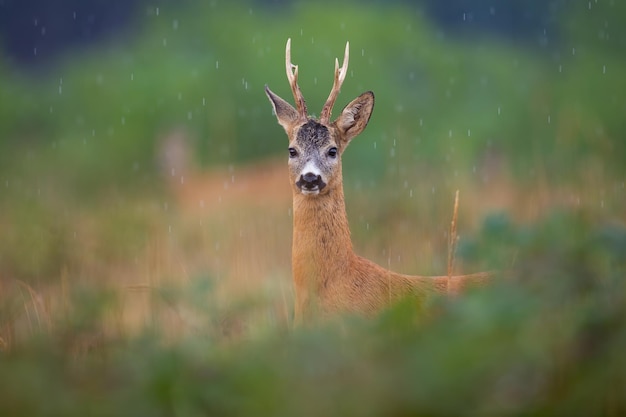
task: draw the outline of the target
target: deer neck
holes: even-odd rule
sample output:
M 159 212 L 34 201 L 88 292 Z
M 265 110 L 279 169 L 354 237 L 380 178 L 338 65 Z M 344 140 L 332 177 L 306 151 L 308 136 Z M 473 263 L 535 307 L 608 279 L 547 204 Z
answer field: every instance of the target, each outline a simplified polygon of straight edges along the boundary
M 292 254 L 294 278 L 296 285 L 305 286 L 309 289 L 315 291 L 325 287 L 334 279 L 340 279 L 344 274 L 353 254 L 342 186 L 340 185 L 326 194 L 312 197 L 294 193 L 293 204 L 294 225 L 293 232 L 293 250 Z

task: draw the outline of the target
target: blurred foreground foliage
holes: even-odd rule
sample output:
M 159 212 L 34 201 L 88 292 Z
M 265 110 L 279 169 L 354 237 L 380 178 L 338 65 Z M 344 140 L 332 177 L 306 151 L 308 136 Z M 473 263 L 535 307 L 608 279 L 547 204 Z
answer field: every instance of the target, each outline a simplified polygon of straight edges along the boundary
M 0 411 L 1 415 L 224 415 L 312 416 L 439 415 L 623 415 L 626 410 L 626 293 L 624 254 L 626 250 L 626 228 L 601 228 L 589 221 L 564 213 L 555 213 L 532 228 L 514 227 L 503 219 L 486 221 L 486 238 L 475 245 L 513 245 L 518 252 L 517 268 L 498 276 L 492 286 L 453 300 L 438 300 L 429 319 L 417 321 L 411 308 L 399 304 L 370 322 L 349 316 L 314 328 L 289 330 L 280 326 L 267 326 L 253 338 L 229 339 L 213 318 L 206 319 L 194 334 L 165 344 L 157 330 L 132 338 L 101 340 L 80 352 L 68 347 L 67 333 L 77 333 L 76 320 L 52 332 L 43 332 L 18 348 L 0 355 Z M 79 318 L 87 305 L 87 320 L 98 321 L 93 297 L 72 313 Z M 581 238 L 567 244 L 561 237 L 573 232 Z M 198 313 L 212 315 L 206 305 Z M 244 306 L 233 314 L 244 314 Z

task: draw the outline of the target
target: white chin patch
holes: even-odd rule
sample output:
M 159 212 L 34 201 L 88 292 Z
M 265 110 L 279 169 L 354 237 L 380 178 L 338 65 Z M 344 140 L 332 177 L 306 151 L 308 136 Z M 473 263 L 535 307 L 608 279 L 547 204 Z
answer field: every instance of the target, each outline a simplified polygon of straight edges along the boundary
M 319 189 L 317 188 L 315 189 L 308 190 L 304 189 L 301 189 L 302 194 L 305 195 L 315 195 L 319 194 Z

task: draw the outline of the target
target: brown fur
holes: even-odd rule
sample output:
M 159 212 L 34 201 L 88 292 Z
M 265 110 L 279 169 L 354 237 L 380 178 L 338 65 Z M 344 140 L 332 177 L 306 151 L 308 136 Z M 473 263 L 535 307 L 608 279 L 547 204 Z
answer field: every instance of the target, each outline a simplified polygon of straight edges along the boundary
M 295 319 L 297 323 L 310 321 L 314 315 L 326 315 L 341 312 L 351 312 L 372 315 L 388 306 L 392 303 L 407 297 L 415 298 L 419 308 L 430 295 L 448 293 L 452 295 L 457 294 L 467 285 L 480 284 L 489 278 L 487 272 L 461 276 L 437 276 L 433 277 L 404 275 L 390 271 L 354 253 L 346 213 L 342 185 L 338 183 L 333 190 L 322 196 L 314 198 L 300 194 L 294 190 L 293 201 L 294 228 L 293 233 L 292 264 L 295 289 Z
M 295 323 L 307 322 L 317 316 L 324 316 L 342 312 L 350 312 L 372 315 L 394 302 L 404 298 L 416 299 L 416 305 L 421 308 L 429 297 L 436 294 L 458 294 L 467 284 L 482 283 L 489 277 L 487 273 L 459 276 L 441 276 L 431 277 L 403 275 L 385 269 L 374 263 L 355 254 L 353 250 L 345 207 L 340 156 L 351 140 L 365 129 L 373 109 L 374 97 L 371 92 L 364 93 L 348 104 L 334 122 L 318 121 L 303 114 L 301 105 L 297 110 L 266 87 L 266 91 L 280 124 L 288 135 L 291 148 L 299 152 L 290 158 L 290 178 L 293 194 L 293 234 L 292 265 L 295 290 Z M 298 184 L 298 180 L 303 178 L 303 166 L 311 166 L 311 160 L 316 162 L 315 168 L 319 167 L 320 178 L 324 180 L 324 187 L 315 193 L 305 193 Z M 318 132 L 326 130 L 307 129 L 300 131 L 304 126 L 311 126 L 311 120 L 328 130 L 329 137 L 320 138 Z M 297 103 L 304 103 L 300 91 L 294 80 L 290 78 L 291 87 Z M 333 146 L 338 149 L 337 158 L 327 156 L 327 150 Z M 334 99 L 341 83 L 336 82 L 329 100 Z M 287 46 L 287 69 L 291 68 L 289 42 Z M 333 102 L 328 101 L 324 107 L 332 109 Z M 340 77 L 336 68 L 336 80 Z

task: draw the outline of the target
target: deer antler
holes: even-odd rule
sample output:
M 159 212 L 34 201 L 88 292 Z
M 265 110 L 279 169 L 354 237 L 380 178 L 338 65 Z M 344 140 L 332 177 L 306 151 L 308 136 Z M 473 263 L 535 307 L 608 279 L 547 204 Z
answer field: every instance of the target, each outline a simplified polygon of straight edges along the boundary
M 333 106 L 339 93 L 341 86 L 347 73 L 349 57 L 349 42 L 346 43 L 344 58 L 342 66 L 340 69 L 339 66 L 338 59 L 335 60 L 335 71 L 333 87 L 327 100 L 321 112 L 320 121 L 323 124 L 327 124 L 330 122 L 330 118 Z
M 301 118 L 305 120 L 307 119 L 307 110 L 306 103 L 303 97 L 300 89 L 297 83 L 298 73 L 298 66 L 291 63 L 291 39 L 289 38 L 286 45 L 286 71 L 287 75 L 295 101 L 298 112 Z

